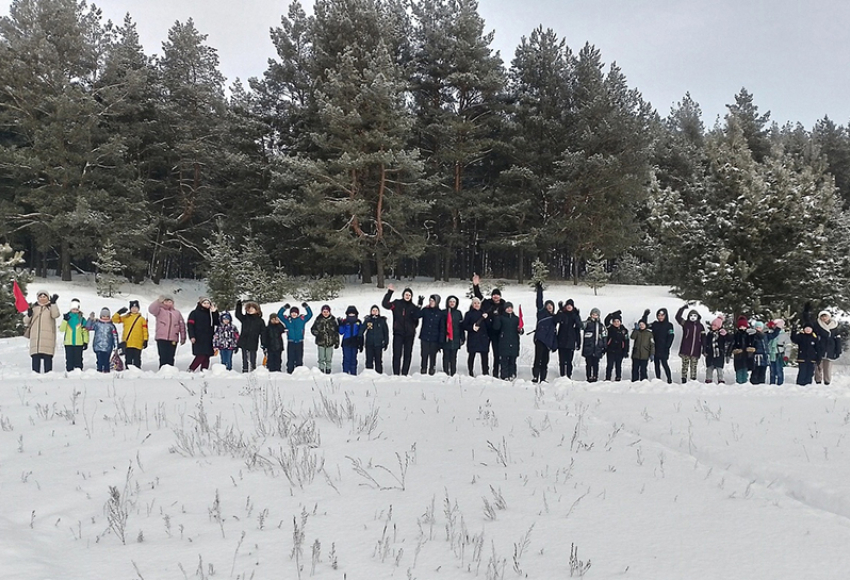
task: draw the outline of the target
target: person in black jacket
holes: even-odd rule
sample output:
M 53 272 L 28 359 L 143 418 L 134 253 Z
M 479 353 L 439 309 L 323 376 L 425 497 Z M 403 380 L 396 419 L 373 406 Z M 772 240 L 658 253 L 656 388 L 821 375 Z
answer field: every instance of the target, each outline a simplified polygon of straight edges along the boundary
M 500 378 L 504 380 L 514 380 L 517 375 L 517 367 L 516 363 L 520 350 L 520 336 L 524 332 L 520 325 L 520 320 L 513 311 L 513 303 L 505 302 L 504 313 L 496 318 L 493 323 L 494 330 L 499 334 L 499 354 L 501 358 L 500 371 Z
M 672 377 L 670 368 L 668 363 L 675 333 L 673 324 L 669 320 L 669 315 L 666 308 L 660 308 L 656 314 L 656 320 L 650 324 L 650 329 L 652 330 L 655 347 L 654 360 L 654 367 L 656 378 L 661 380 L 661 368 L 663 367 L 668 384 L 672 383 Z
M 446 309 L 442 311 L 440 326 L 443 354 L 443 369 L 446 374 L 453 377 L 457 371 L 457 355 L 459 350 L 464 343 L 464 334 L 462 328 L 462 321 L 463 317 L 458 309 L 458 298 L 452 295 L 447 298 L 446 305 Z
M 587 382 L 596 382 L 598 379 L 599 367 L 599 363 L 605 351 L 607 340 L 607 331 L 605 327 L 599 319 L 600 315 L 599 309 L 595 307 L 591 309 L 589 318 L 585 321 L 583 326 L 582 355 L 585 359 L 586 363 L 586 378 Z
M 748 381 L 749 373 L 753 368 L 754 362 L 753 354 L 755 350 L 752 337 L 756 331 L 750 327 L 748 319 L 744 316 L 739 316 L 736 323 L 737 329 L 732 338 L 731 353 L 733 357 L 733 364 L 736 375 L 736 384 L 743 384 Z
M 287 331 L 285 326 L 280 320 L 277 313 L 272 313 L 269 317 L 269 322 L 265 329 L 263 334 L 262 345 L 263 351 L 266 357 L 266 366 L 270 372 L 282 372 L 282 355 L 284 348 L 284 343 L 283 334 Z
M 389 331 L 386 317 L 382 316 L 378 305 L 372 305 L 369 316 L 366 316 L 360 327 L 360 332 L 362 337 L 366 355 L 365 369 L 374 369 L 379 374 L 383 373 L 382 355 L 389 345 Z
M 829 312 L 825 310 L 820 312 L 816 321 L 812 326 L 814 332 L 819 338 L 821 342 L 821 347 L 820 349 L 822 356 L 815 369 L 814 378 L 817 384 L 823 383 L 829 386 L 832 376 L 831 370 L 832 362 L 840 357 L 842 350 L 841 340 L 838 325 Z
M 573 299 L 568 299 L 562 306 L 559 302 L 559 311 L 556 316 L 559 362 L 560 376 L 571 378 L 573 370 L 573 361 L 576 351 L 581 350 L 582 323 L 579 310 L 575 308 Z
M 411 288 L 405 288 L 402 294 L 402 299 L 390 300 L 395 289 L 393 285 L 388 285 L 388 290 L 382 301 L 383 308 L 391 310 L 393 314 L 392 332 L 393 336 L 393 357 L 392 366 L 394 375 L 408 375 L 412 357 L 412 351 L 418 323 L 418 315 L 419 307 L 412 302 L 413 294 Z
M 533 377 L 532 382 L 545 382 L 547 378 L 550 353 L 558 349 L 555 309 L 554 301 L 548 300 L 544 303 L 542 285 L 538 282 L 536 290 L 537 322 L 534 335 L 534 342 L 535 352 L 532 373 Z
M 606 356 L 606 381 L 610 381 L 612 376 L 612 371 L 614 371 L 615 381 L 620 381 L 622 377 L 622 362 L 629 352 L 629 334 L 627 329 L 622 324 L 622 313 L 618 310 L 606 316 L 605 323 L 607 327 Z
M 798 345 L 798 370 L 797 385 L 809 385 L 813 381 L 816 366 L 822 358 L 823 354 L 822 348 L 823 343 L 817 335 L 813 331 L 814 323 L 807 321 L 804 324 L 803 332 L 793 331 L 791 340 Z
M 463 318 L 463 329 L 466 333 L 466 342 L 468 354 L 468 370 L 470 376 L 474 376 L 474 362 L 476 355 L 480 354 L 482 375 L 489 375 L 490 326 L 491 322 L 489 315 L 481 309 L 481 300 L 474 296 L 470 309 Z
M 204 370 L 209 368 L 210 360 L 214 353 L 213 340 L 215 329 L 219 323 L 219 314 L 209 298 L 201 297 L 195 309 L 189 315 L 187 319 L 187 333 L 192 345 L 192 350 L 195 357 L 188 370 L 194 371 L 199 368 Z
M 434 375 L 436 371 L 436 362 L 437 354 L 439 350 L 443 333 L 441 331 L 441 320 L 443 314 L 439 307 L 441 297 L 436 294 L 432 294 L 429 298 L 428 306 L 418 311 L 418 316 L 422 321 L 420 333 L 421 366 L 420 373 Z M 423 303 L 423 297 L 419 296 L 419 303 Z
M 246 373 L 256 369 L 257 359 L 261 339 L 266 327 L 259 304 L 253 301 L 245 302 L 243 312 L 243 303 L 240 299 L 236 304 L 235 316 L 240 321 L 241 327 L 237 347 L 242 350 L 242 372 Z
M 480 280 L 479 276 L 474 275 L 472 280 L 474 296 L 481 300 L 481 309 L 487 314 L 491 321 L 495 321 L 498 316 L 502 315 L 505 311 L 506 302 L 502 299 L 501 291 L 497 288 L 491 289 L 491 298 L 484 299 L 479 286 Z M 494 357 L 493 362 L 493 376 L 500 376 L 499 336 L 492 324 L 489 328 L 491 343 Z

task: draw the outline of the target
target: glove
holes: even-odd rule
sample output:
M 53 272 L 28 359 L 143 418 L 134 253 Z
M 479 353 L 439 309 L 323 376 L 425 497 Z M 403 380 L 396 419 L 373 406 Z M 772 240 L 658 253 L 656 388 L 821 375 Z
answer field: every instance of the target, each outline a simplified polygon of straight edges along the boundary
M 33 310 L 31 306 L 27 308 L 27 315 L 28 317 L 32 317 L 33 315 Z
M 57 303 L 59 297 L 58 294 L 53 294 L 50 299 L 50 304 L 56 304 L 56 301 Z
M 719 334 L 721 336 L 725 336 L 727 335 L 727 331 L 724 329 L 720 329 Z
M 563 301 L 559 301 L 558 304 L 558 308 L 559 310 L 563 309 Z
M 639 324 L 640 323 L 636 322 L 634 324 L 634 330 L 639 330 Z
M 654 362 L 655 357 L 653 356 L 655 355 L 650 355 L 649 361 L 652 362 Z
M 117 309 L 117 314 L 120 315 L 122 315 L 128 312 L 128 308 L 124 307 L 123 307 L 118 310 Z
M 70 315 L 69 313 L 65 313 L 63 316 L 63 320 L 68 321 L 70 319 Z
M 143 349 L 146 349 L 148 346 L 148 341 L 146 340 L 144 341 L 143 342 Z
M 417 300 L 417 304 L 420 308 L 423 305 L 424 301 L 424 296 L 420 295 Z
M 88 343 L 84 343 L 83 348 L 84 351 L 88 349 Z
M 786 364 L 789 362 L 789 358 L 786 356 L 785 357 L 784 355 L 783 360 Z
M 306 310 L 308 306 L 307 302 L 303 302 L 302 301 L 301 306 Z
M 290 309 L 290 305 L 289 303 L 285 303 L 283 307 L 283 310 L 288 310 Z

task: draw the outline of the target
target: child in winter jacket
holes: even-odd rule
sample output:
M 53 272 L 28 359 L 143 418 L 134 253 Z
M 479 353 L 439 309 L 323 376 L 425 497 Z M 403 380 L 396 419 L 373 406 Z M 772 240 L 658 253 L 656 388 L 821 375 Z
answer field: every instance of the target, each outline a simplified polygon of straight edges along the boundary
M 755 350 L 752 346 L 752 335 L 756 332 L 749 327 L 749 323 L 746 317 L 740 316 L 736 323 L 737 330 L 733 338 L 732 349 L 732 353 L 737 384 L 742 384 L 747 383 L 749 372 L 753 367 L 753 359 L 752 354 Z
M 111 314 L 109 308 L 102 308 L 99 319 L 90 323 L 88 330 L 90 334 L 92 347 L 96 355 L 97 363 L 97 371 L 103 373 L 110 373 L 110 361 L 113 350 L 117 347 L 118 339 L 117 329 L 111 320 Z
M 787 359 L 786 354 L 788 342 L 788 334 L 784 331 L 785 322 L 781 319 L 774 319 L 767 324 L 770 330 L 778 330 L 768 342 L 768 358 L 770 379 L 769 380 L 770 384 L 780 385 L 784 384 L 784 368 Z
M 232 359 L 234 354 L 238 349 L 239 333 L 236 328 L 232 323 L 232 315 L 228 312 L 220 314 L 220 325 L 216 327 L 213 339 L 213 347 L 219 351 L 222 363 L 228 371 L 232 370 Z
M 705 331 L 705 329 L 701 322 L 701 315 L 694 309 L 690 310 L 686 319 L 682 317 L 684 310 L 688 307 L 686 303 L 678 311 L 676 315 L 676 320 L 683 329 L 683 335 L 679 353 L 682 360 L 682 383 L 686 383 L 688 379 L 692 380 L 696 380 L 697 376 L 697 370 L 699 359 L 702 353 L 702 341 Z
M 632 354 L 632 382 L 648 380 L 648 364 L 650 359 L 655 353 L 655 348 L 652 330 L 649 329 L 647 323 L 650 310 L 645 310 L 643 316 L 637 324 L 632 333 L 631 338 L 633 343 Z
M 725 382 L 724 371 L 724 367 L 726 360 L 729 356 L 732 345 L 731 337 L 723 326 L 724 320 L 722 316 L 718 316 L 711 322 L 710 329 L 706 334 L 703 343 L 703 350 L 706 362 L 706 376 L 705 383 L 712 384 L 716 373 L 717 383 L 721 384 Z
M 374 369 L 379 374 L 383 373 L 382 356 L 383 352 L 388 348 L 389 342 L 389 329 L 386 317 L 380 315 L 380 309 L 377 305 L 373 305 L 370 310 L 370 314 L 365 318 L 360 328 L 361 335 L 365 350 L 366 356 L 366 369 Z
M 520 320 L 513 310 L 512 302 L 506 302 L 503 314 L 496 317 L 493 323 L 494 331 L 498 333 L 500 364 L 500 378 L 504 380 L 515 380 L 517 373 L 516 361 L 520 352 L 520 336 L 525 332 L 520 326 Z
M 420 373 L 434 375 L 436 371 L 436 358 L 440 347 L 443 334 L 441 327 L 442 312 L 439 307 L 441 297 L 433 293 L 429 298 L 428 306 L 417 311 L 417 316 L 422 322 L 420 333 L 421 365 Z M 421 295 L 418 302 L 419 306 L 424 301 Z
M 112 320 L 114 324 L 122 323 L 122 340 L 127 366 L 132 365 L 141 369 L 141 354 L 143 349 L 147 348 L 149 337 L 147 320 L 140 313 L 140 305 L 138 300 L 131 300 L 129 304 L 129 314 L 127 308 L 122 307 L 113 315 Z
M 542 285 L 538 282 L 536 290 L 537 322 L 534 335 L 535 356 L 532 371 L 533 378 L 531 382 L 546 382 L 550 353 L 558 349 L 555 306 L 551 299 L 544 302 Z
M 63 315 L 63 322 L 60 324 L 59 331 L 64 333 L 64 341 L 66 361 L 66 371 L 70 372 L 75 369 L 83 369 L 83 351 L 88 348 L 89 336 L 88 331 L 85 325 L 86 321 L 84 316 L 80 310 L 80 302 L 76 298 L 71 301 L 70 311 Z
M 358 351 L 362 351 L 363 345 L 361 334 L 360 335 L 361 322 L 358 317 L 359 312 L 355 306 L 351 305 L 346 310 L 346 317 L 339 320 L 339 333 L 342 337 L 343 363 L 343 372 L 352 375 L 357 375 L 358 359 Z
M 287 336 L 287 373 L 292 374 L 295 368 L 303 365 L 303 358 L 304 336 L 306 325 L 312 318 L 313 314 L 311 309 L 307 303 L 303 302 L 301 305 L 306 311 L 306 315 L 301 315 L 298 307 L 294 306 L 290 308 L 289 304 L 285 304 L 278 312 L 278 317 L 280 321 L 286 328 Z M 289 313 L 287 317 L 287 309 Z
M 481 301 L 478 297 L 473 297 L 470 310 L 465 315 L 463 321 L 463 329 L 466 334 L 466 343 L 468 355 L 468 370 L 470 376 L 474 376 L 474 363 L 476 356 L 480 356 L 481 374 L 489 375 L 490 326 L 491 322 L 490 315 L 482 310 Z
M 262 342 L 262 347 L 266 360 L 266 366 L 270 372 L 281 372 L 282 368 L 282 354 L 284 347 L 283 334 L 287 332 L 286 327 L 281 321 L 279 317 L 276 313 L 269 314 L 269 322 L 263 331 Z
M 579 311 L 575 306 L 573 299 L 569 299 L 563 304 L 559 303 L 559 311 L 556 317 L 560 376 L 571 378 L 573 370 L 573 361 L 576 351 L 581 350 L 582 330 L 582 323 Z
M 655 375 L 657 379 L 661 379 L 661 373 L 662 367 L 665 372 L 667 383 L 672 383 L 672 377 L 670 368 L 668 363 L 674 338 L 674 325 L 670 322 L 668 312 L 666 308 L 660 308 L 656 314 L 656 320 L 649 325 L 653 333 L 655 347 L 654 364 Z
M 606 375 L 605 380 L 610 382 L 613 372 L 616 381 L 620 381 L 622 377 L 622 362 L 629 351 L 629 335 L 627 330 L 622 324 L 622 314 L 619 310 L 607 315 L 605 321 L 608 335 L 606 343 Z
M 768 359 L 769 341 L 778 333 L 778 329 L 774 329 L 766 333 L 765 323 L 758 321 L 753 324 L 755 332 L 752 336 L 753 360 L 753 367 L 750 379 L 751 384 L 765 384 L 767 369 L 769 363 Z
M 156 325 L 155 338 L 158 350 L 160 366 L 175 365 L 175 356 L 178 340 L 180 345 L 185 344 L 187 335 L 186 326 L 181 313 L 174 306 L 174 299 L 171 295 L 161 296 L 148 307 L 148 311 L 156 318 Z
M 318 350 L 318 366 L 320 371 L 326 374 L 330 374 L 332 370 L 332 361 L 334 349 L 339 348 L 340 343 L 339 334 L 339 324 L 336 318 L 331 315 L 331 307 L 326 304 L 322 306 L 320 314 L 315 320 L 311 328 L 311 332 L 315 337 Z
M 803 332 L 797 333 L 792 333 L 792 341 L 798 345 L 798 372 L 797 385 L 810 385 L 814 377 L 815 368 L 822 358 L 822 343 L 819 338 L 813 331 L 813 323 L 809 322 L 804 322 Z
M 582 343 L 582 355 L 585 359 L 586 363 L 586 378 L 587 382 L 596 382 L 598 379 L 599 367 L 599 363 L 605 352 L 607 340 L 607 331 L 605 327 L 599 319 L 600 313 L 599 308 L 593 308 L 590 312 L 590 316 L 585 322 Z
M 244 311 L 242 300 L 236 302 L 236 318 L 241 322 L 241 327 L 237 347 L 242 350 L 242 372 L 246 373 L 256 369 L 258 352 L 266 327 L 259 304 L 252 301 L 244 303 Z
M 458 298 L 455 296 L 448 296 L 446 303 L 446 308 L 442 313 L 442 318 L 440 324 L 442 331 L 443 369 L 446 374 L 453 377 L 457 371 L 457 359 L 458 351 L 464 343 L 464 334 L 462 328 L 462 316 L 458 309 Z

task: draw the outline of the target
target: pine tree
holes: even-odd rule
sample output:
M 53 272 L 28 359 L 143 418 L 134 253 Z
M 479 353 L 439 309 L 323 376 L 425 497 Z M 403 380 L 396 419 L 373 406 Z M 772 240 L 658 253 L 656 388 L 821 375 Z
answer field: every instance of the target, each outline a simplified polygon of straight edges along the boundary
M 536 288 L 538 284 L 543 287 L 549 276 L 549 270 L 545 263 L 538 258 L 536 258 L 531 265 L 531 276 L 529 280 L 531 288 Z
M 126 282 L 126 277 L 121 274 L 125 267 L 116 258 L 116 251 L 111 241 L 107 240 L 99 253 L 98 259 L 93 264 L 98 270 L 96 278 L 97 295 L 105 297 L 113 297 L 118 291 L 122 283 Z
M 16 267 L 24 262 L 22 251 L 14 251 L 9 244 L 2 244 L 0 248 L 0 338 L 6 338 L 16 336 L 20 336 L 23 331 L 22 318 L 16 308 L 16 301 L 13 292 L 13 283 L 17 281 L 22 291 L 26 294 L 26 286 L 30 279 L 29 273 L 23 272 L 17 272 Z
M 231 310 L 234 306 L 239 294 L 239 262 L 238 251 L 232 236 L 222 231 L 220 223 L 212 237 L 205 242 L 206 250 L 204 254 L 206 278 L 211 300 L 221 310 Z
M 598 289 L 607 285 L 610 278 L 610 274 L 607 270 L 607 263 L 601 251 L 596 250 L 586 262 L 586 272 L 583 280 L 584 284 L 593 289 L 594 295 L 598 295 Z

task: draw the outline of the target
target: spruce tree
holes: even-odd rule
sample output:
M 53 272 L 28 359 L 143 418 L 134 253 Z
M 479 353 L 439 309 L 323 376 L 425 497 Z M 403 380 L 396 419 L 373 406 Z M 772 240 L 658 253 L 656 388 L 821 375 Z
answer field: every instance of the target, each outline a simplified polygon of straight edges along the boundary
M 549 276 L 549 270 L 545 263 L 538 258 L 536 258 L 531 265 L 531 276 L 529 280 L 530 285 L 532 288 L 536 288 L 538 284 L 543 287 Z
M 16 307 L 16 301 L 13 291 L 13 285 L 16 280 L 24 294 L 26 294 L 26 287 L 30 279 L 29 273 L 16 271 L 17 266 L 24 262 L 22 251 L 14 251 L 9 244 L 2 244 L 0 248 L 0 338 L 6 338 L 16 336 L 20 336 L 23 331 L 22 317 Z
M 239 267 L 239 256 L 233 237 L 221 230 L 220 223 L 212 237 L 205 242 L 206 250 L 204 254 L 204 268 L 207 278 L 207 284 L 211 299 L 221 311 L 230 310 L 234 307 L 240 291 L 238 271 Z
M 610 278 L 610 274 L 607 270 L 607 265 L 603 254 L 597 249 L 586 262 L 586 271 L 583 280 L 584 284 L 593 289 L 594 295 L 598 295 L 598 289 L 607 285 Z
M 116 258 L 116 251 L 111 241 L 107 240 L 99 253 L 98 259 L 92 263 L 97 269 L 96 279 L 97 295 L 105 297 L 114 297 L 118 292 L 121 285 L 126 281 L 126 277 L 122 275 L 124 267 Z

